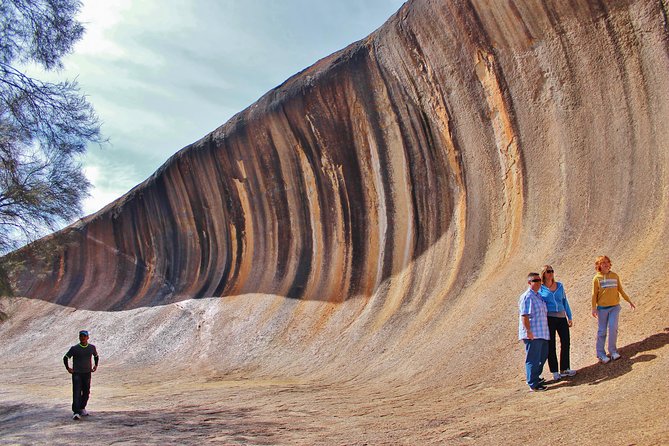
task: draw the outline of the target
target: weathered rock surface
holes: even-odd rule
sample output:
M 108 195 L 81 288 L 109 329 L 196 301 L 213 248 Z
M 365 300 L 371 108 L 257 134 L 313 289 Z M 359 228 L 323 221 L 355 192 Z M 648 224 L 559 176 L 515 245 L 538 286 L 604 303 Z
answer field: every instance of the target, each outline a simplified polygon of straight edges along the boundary
M 408 303 L 436 305 L 439 300 L 458 293 L 492 258 L 497 264 L 515 259 L 534 244 L 544 252 L 559 242 L 561 249 L 585 244 L 608 252 L 611 239 L 657 233 L 657 220 L 666 221 L 667 95 L 669 89 L 666 9 L 662 2 L 636 1 L 596 2 L 502 2 L 424 1 L 407 4 L 378 32 L 296 75 L 205 138 L 179 152 L 148 180 L 98 213 L 63 231 L 71 235 L 68 243 L 48 265 L 37 265 L 20 279 L 19 293 L 81 308 L 118 310 L 166 303 L 181 299 L 259 293 L 336 302 L 378 294 L 388 314 Z M 384 282 L 399 275 L 406 277 L 403 286 L 381 287 Z
M 0 354 L 9 358 L 29 342 L 49 342 L 59 353 L 72 340 L 67 327 L 85 325 L 94 332 L 107 359 L 107 379 L 123 386 L 115 372 L 138 369 L 161 390 L 206 405 L 253 407 L 262 426 L 273 410 L 305 429 L 304 437 L 276 437 L 268 443 L 321 444 L 325 430 L 336 443 L 351 444 L 370 437 L 374 444 L 466 443 L 475 438 L 486 444 L 526 443 L 541 438 L 543 443 L 600 444 L 615 435 L 621 444 L 662 444 L 668 437 L 666 422 L 651 409 L 666 407 L 667 321 L 669 302 L 658 279 L 669 266 L 669 125 L 669 8 L 665 0 L 413 1 L 409 2 L 377 32 L 297 74 L 206 137 L 177 153 L 155 174 L 119 200 L 54 236 L 53 260 L 37 261 L 27 249 L 17 254 L 28 260 L 29 268 L 16 277 L 19 294 L 33 298 L 6 302 L 8 319 L 0 325 Z M 572 362 L 580 374 L 545 398 L 528 401 L 522 378 L 522 352 L 516 341 L 517 297 L 525 287 L 525 274 L 551 262 L 565 285 L 575 314 L 572 332 Z M 639 309 L 623 312 L 619 342 L 626 357 L 605 370 L 595 365 L 589 294 L 595 255 L 608 254 Z M 298 388 L 295 396 L 268 391 L 257 397 L 210 384 L 232 377 L 244 379 L 297 379 L 318 390 L 316 402 Z M 182 369 L 198 371 L 184 389 L 199 385 L 213 393 L 199 397 L 155 384 L 183 374 Z M 111 396 L 103 402 L 108 409 L 129 409 Z M 46 352 L 36 351 L 34 361 L 48 360 Z M 4 374 L 12 377 L 33 359 Z

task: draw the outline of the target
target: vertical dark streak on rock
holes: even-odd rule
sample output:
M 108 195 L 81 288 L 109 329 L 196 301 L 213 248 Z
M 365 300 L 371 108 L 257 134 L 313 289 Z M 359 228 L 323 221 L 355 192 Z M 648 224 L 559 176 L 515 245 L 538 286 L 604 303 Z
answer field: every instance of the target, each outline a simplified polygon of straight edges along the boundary
M 264 265 L 266 260 L 264 256 L 266 238 L 262 236 L 265 230 L 264 226 L 268 220 L 266 201 L 263 196 L 266 189 L 265 174 L 268 174 L 264 161 L 264 154 L 259 150 L 251 148 L 260 147 L 261 128 L 259 123 L 253 121 L 252 126 L 245 126 L 240 132 L 240 137 L 235 141 L 236 151 L 241 154 L 247 174 L 245 181 L 243 182 L 244 188 L 249 197 L 250 208 L 255 212 L 252 218 L 251 234 L 246 233 L 246 225 L 241 233 L 245 240 L 253 239 L 253 253 L 240 249 L 239 254 L 240 267 L 243 258 L 250 256 L 252 265 Z M 246 279 L 251 283 L 255 283 L 264 271 L 259 268 L 252 268 L 250 274 Z M 253 138 L 251 132 L 255 133 Z
M 366 248 L 367 235 L 369 230 L 367 211 L 369 203 L 363 187 L 364 183 L 362 169 L 355 144 L 355 133 L 350 102 L 356 100 L 352 93 L 355 80 L 348 78 L 348 74 L 340 73 L 339 66 L 332 69 L 329 80 L 324 80 L 320 92 L 323 98 L 321 107 L 328 111 L 328 117 L 321 123 L 333 127 L 323 136 L 329 144 L 341 149 L 331 151 L 331 162 L 341 168 L 337 173 L 339 199 L 341 206 L 343 231 L 344 259 L 345 265 L 344 278 L 348 274 L 350 279 L 348 290 L 343 290 L 342 300 L 349 296 L 364 292 L 362 285 L 366 280 L 364 273 L 368 255 Z M 340 68 L 358 72 L 362 57 L 360 47 L 356 47 L 347 60 L 347 65 Z M 307 131 L 312 141 L 318 141 L 318 135 L 314 134 L 315 129 L 308 126 Z M 318 110 L 318 105 L 314 105 L 314 110 Z
M 660 0 L 660 8 L 662 15 L 664 19 L 665 43 L 669 40 L 669 2 L 666 0 Z M 665 51 L 669 57 L 669 44 L 665 44 Z
M 125 285 L 127 280 L 129 280 L 126 265 L 126 260 L 123 256 L 119 255 L 113 258 L 115 262 L 114 269 L 119 272 L 115 277 L 110 295 L 115 296 L 122 296 L 114 304 L 114 308 L 121 308 L 130 303 L 135 296 L 126 293 Z M 118 251 L 120 246 L 123 242 L 125 236 L 124 219 L 119 216 L 117 217 L 112 216 L 110 220 L 110 225 L 112 232 L 113 241 L 111 245 L 107 246 L 103 246 L 103 250 Z M 102 243 L 106 243 L 103 239 Z M 105 257 L 107 253 L 104 253 Z
M 199 260 L 197 263 L 201 264 L 204 251 L 201 222 L 202 218 L 202 206 L 199 195 L 195 193 L 198 189 L 194 183 L 194 173 L 192 157 L 192 153 L 184 154 L 180 158 L 176 165 L 183 188 L 181 192 L 185 198 L 182 202 L 182 218 L 186 220 L 186 231 L 183 242 L 189 249 L 179 249 L 180 252 L 184 252 L 186 256 L 180 257 L 178 266 L 177 264 L 178 274 L 173 281 L 176 283 L 183 283 L 190 284 L 195 277 L 195 265 L 190 266 L 194 260 Z
M 636 129 L 635 119 L 631 102 L 632 100 L 632 94 L 630 90 L 630 79 L 625 65 L 624 56 L 621 43 L 616 34 L 605 4 L 602 0 L 597 1 L 600 8 L 604 13 L 605 16 L 603 20 L 604 25 L 615 52 L 613 56 L 614 61 L 622 82 L 621 83 L 623 88 L 625 103 L 625 113 L 627 117 L 624 121 L 629 123 L 629 129 Z M 630 149 L 635 150 L 637 135 L 633 131 L 628 133 L 630 140 Z
M 577 77 L 573 62 L 569 55 L 573 53 L 569 49 L 570 44 L 561 20 L 559 18 L 556 7 L 550 8 L 544 2 L 540 2 L 540 4 L 543 8 L 544 12 L 548 18 L 551 25 L 558 35 L 560 45 L 568 73 L 568 79 L 570 84 L 577 85 Z M 562 0 L 555 0 L 560 1 Z
M 328 198 L 332 193 L 328 183 L 324 177 L 324 168 L 319 158 L 318 153 L 326 153 L 327 147 L 314 146 L 315 144 L 308 140 L 302 131 L 303 127 L 293 122 L 285 106 L 281 106 L 281 113 L 287 127 L 290 131 L 290 135 L 294 138 L 299 147 L 294 150 L 302 150 L 314 174 L 314 180 L 316 188 L 316 198 L 318 201 L 317 205 L 320 210 L 320 223 L 321 231 L 315 236 L 323 238 L 323 245 L 321 248 L 321 252 L 316 254 L 327 259 L 331 254 L 330 250 L 331 236 L 330 226 L 333 222 L 333 217 Z M 313 263 L 313 246 L 311 222 L 311 216 L 308 216 L 310 225 L 309 232 L 303 232 L 305 237 L 309 238 L 311 247 L 310 252 L 310 263 Z M 299 109 L 303 112 L 310 109 L 303 101 L 299 101 Z M 321 270 L 322 275 L 327 273 Z M 319 277 L 318 280 L 321 281 L 323 277 Z M 331 122 L 333 126 L 337 123 Z
M 168 213 L 164 212 L 160 215 L 166 220 L 164 224 L 170 227 L 173 237 L 168 239 L 168 243 L 167 250 L 168 254 L 165 261 L 165 279 L 170 283 L 178 284 L 182 263 L 183 257 L 188 255 L 184 248 L 187 247 L 188 229 L 178 224 L 183 221 L 184 205 L 179 202 L 173 207 L 173 213 Z M 178 186 L 180 177 L 178 167 L 175 166 L 165 177 L 165 183 L 171 186 L 166 191 L 166 195 L 175 194 L 182 191 Z M 171 202 L 169 196 L 167 200 L 167 203 Z
M 514 0 L 508 0 L 509 6 L 514 16 L 522 26 L 523 32 L 528 42 L 534 41 L 534 37 L 529 29 L 526 24 Z
M 651 88 L 652 83 L 648 81 L 652 77 L 652 73 L 647 73 L 644 61 L 639 61 L 642 78 L 641 86 L 643 90 L 645 104 L 653 104 L 655 95 Z M 657 125 L 657 115 L 654 114 L 651 107 L 642 109 L 645 111 L 645 118 L 650 124 L 652 130 L 649 135 L 652 139 L 651 147 L 659 147 L 657 139 L 657 132 L 654 131 Z M 665 39 L 664 40 L 666 53 L 669 59 L 669 26 L 667 14 L 667 10 L 663 6 L 666 0 L 662 0 L 659 6 L 664 18 Z M 663 174 L 661 165 L 659 163 L 655 163 L 656 178 L 661 178 Z M 634 36 L 637 47 L 642 47 L 644 43 L 638 33 Z
M 76 246 L 68 247 L 68 254 L 70 254 L 72 259 L 69 263 L 69 270 L 67 270 L 68 281 L 68 285 L 63 295 L 70 301 L 77 295 L 82 287 L 84 280 L 84 275 L 79 272 L 86 270 L 85 269 L 85 263 L 87 256 L 84 249 L 85 245 L 80 245 Z
M 464 28 L 469 34 L 474 45 L 490 54 L 494 53 L 495 49 L 485 27 L 484 27 L 476 8 L 472 3 L 471 0 L 468 0 L 464 5 L 462 18 L 465 22 Z
M 493 57 L 492 67 L 496 81 L 500 89 L 504 105 L 518 149 L 518 169 L 521 173 L 526 171 L 526 164 L 522 141 L 513 102 L 513 98 L 510 92 L 503 70 L 500 55 L 487 34 L 479 16 L 475 8 L 469 2 L 470 7 L 468 10 L 469 14 L 465 14 L 465 20 L 470 23 L 474 30 L 478 31 L 474 37 L 477 44 Z M 528 185 L 526 181 L 521 181 L 521 184 L 523 196 L 527 196 L 528 190 Z M 525 212 L 526 207 L 523 205 L 522 211 Z M 514 194 L 514 191 L 509 191 L 509 194 Z M 511 169 L 511 166 L 506 167 Z
M 221 181 L 223 206 L 225 223 L 225 248 L 226 258 L 224 268 L 214 292 L 215 296 L 222 296 L 234 286 L 239 272 L 242 256 L 242 247 L 241 234 L 244 227 L 244 215 L 240 212 L 241 206 L 237 188 L 231 183 L 238 179 L 243 179 L 235 164 L 236 157 L 232 147 L 226 144 L 226 140 L 222 140 L 216 149 L 215 165 Z M 235 227 L 236 239 L 234 247 L 230 228 Z M 211 143 L 213 152 L 215 144 L 212 138 Z
M 165 254 L 170 248 L 167 244 L 171 239 L 165 224 L 164 220 L 161 216 L 163 212 L 163 205 L 166 204 L 167 196 L 165 189 L 156 186 L 157 180 L 153 188 L 145 190 L 147 208 L 146 209 L 146 214 L 152 217 L 149 221 L 147 237 L 147 245 L 150 250 L 149 256 L 144 261 L 151 266 L 151 284 L 146 293 L 148 295 L 155 295 L 154 298 L 160 301 L 170 292 L 166 290 L 166 280 L 164 272 L 166 259 Z
M 284 177 L 279 156 L 279 148 L 268 130 L 266 135 L 268 142 L 267 146 L 269 162 L 268 166 L 269 190 L 266 198 L 275 215 L 275 219 L 278 232 L 275 236 L 277 244 L 275 282 L 282 282 L 288 269 L 290 260 L 286 254 L 293 243 L 293 234 L 297 232 L 297 241 L 301 246 L 299 253 L 298 270 L 288 293 L 293 298 L 299 298 L 301 293 L 297 292 L 296 289 L 301 289 L 308 278 L 311 261 L 310 225 L 308 211 L 303 205 L 298 208 L 302 211 L 301 218 L 295 218 L 291 214 L 286 188 L 289 183 Z M 298 192 L 304 193 L 303 178 L 298 172 L 298 178 L 289 179 L 298 183 Z M 299 163 L 293 152 L 287 152 L 291 159 L 289 163 L 297 167 Z M 286 116 L 278 109 L 274 114 L 282 118 Z M 302 200 L 298 198 L 298 203 L 303 204 Z M 310 266 L 305 266 L 305 261 Z M 308 250 L 305 245 L 309 245 Z
M 177 248 L 176 241 L 177 237 L 172 216 L 174 212 L 170 204 L 166 182 L 167 174 L 159 175 L 155 180 L 155 186 L 153 189 L 155 196 L 154 204 L 156 205 L 155 214 L 157 228 L 161 233 L 156 235 L 156 240 L 163 242 L 158 246 L 153 246 L 156 253 L 156 266 L 157 271 L 162 277 L 162 282 L 172 289 L 172 268 L 174 264 L 174 252 Z
M 205 230 L 204 237 L 208 248 L 202 285 L 198 294 L 206 297 L 215 296 L 214 291 L 220 282 L 220 273 L 219 268 L 221 261 L 226 262 L 228 261 L 224 250 L 229 246 L 224 239 L 228 236 L 227 231 L 221 231 L 218 227 L 220 223 L 228 221 L 227 215 L 219 213 L 223 211 L 223 204 L 213 196 L 206 201 L 204 217 L 204 225 Z M 207 185 L 210 189 L 209 193 L 213 195 L 223 190 L 221 179 L 213 150 L 207 149 L 201 161 L 202 165 L 202 170 L 207 173 Z
M 447 98 L 437 82 L 427 74 L 430 63 L 416 35 L 410 28 L 402 26 L 398 28 L 405 42 L 405 48 L 412 48 L 411 55 L 415 70 L 411 70 L 404 64 L 408 81 L 412 86 L 418 99 L 422 99 L 421 91 L 411 73 L 417 72 L 421 74 L 415 78 L 420 78 L 432 94 L 437 97 L 439 103 L 443 106 L 448 122 L 442 124 L 448 128 L 450 140 L 456 152 L 455 157 L 462 176 L 463 184 L 459 187 L 453 179 L 454 173 L 447 171 L 445 176 L 447 180 L 443 182 L 440 175 L 435 176 L 435 190 L 449 192 L 460 187 L 465 187 L 465 172 L 460 148 L 455 137 L 453 128 L 458 126 L 452 125 L 455 121 L 449 109 Z M 418 146 L 422 148 L 424 146 L 433 164 L 440 170 L 448 169 L 448 160 L 443 158 L 445 148 L 441 146 L 438 138 L 436 138 L 430 124 L 430 119 L 424 105 L 418 103 L 417 108 L 419 116 L 417 120 L 420 125 L 423 137 Z M 449 208 L 440 214 L 450 216 L 446 219 L 438 218 L 426 218 L 430 215 L 427 211 L 423 217 L 431 223 L 434 234 L 442 234 L 448 227 L 453 210 L 453 198 L 449 197 Z M 420 253 L 430 244 L 434 242 L 431 237 L 425 239 L 426 245 L 417 248 Z M 429 193 L 430 182 L 427 186 L 428 198 L 433 195 Z
M 112 226 L 114 241 L 113 246 L 104 246 L 105 250 L 116 251 L 117 255 L 115 257 L 116 264 L 114 269 L 119 272 L 119 276 L 117 276 L 113 287 L 110 292 L 110 296 L 122 296 L 114 301 L 111 307 L 112 310 L 121 310 L 131 303 L 135 298 L 142 297 L 136 295 L 137 287 L 137 277 L 139 273 L 136 268 L 133 268 L 133 274 L 128 274 L 130 271 L 128 259 L 127 255 L 123 255 L 123 244 L 125 240 L 126 234 L 134 234 L 134 217 L 133 219 L 134 206 L 124 206 L 124 218 L 112 219 Z M 126 220 L 131 228 L 125 227 Z
M 401 139 L 401 147 L 394 149 L 403 153 L 405 162 L 405 168 L 408 174 L 408 185 L 410 198 L 410 210 L 413 217 L 413 228 L 411 252 L 410 257 L 414 258 L 416 252 L 422 252 L 427 249 L 428 243 L 420 248 L 420 235 L 426 233 L 422 227 L 423 222 L 428 225 L 431 220 L 426 211 L 421 216 L 419 204 L 419 193 L 424 204 L 426 196 L 421 193 L 425 190 L 419 186 L 425 186 L 429 191 L 430 177 L 430 170 L 433 166 L 432 162 L 427 164 L 424 151 L 429 152 L 434 146 L 434 141 L 419 137 L 413 125 L 408 105 L 410 99 L 401 88 L 396 88 L 391 79 L 385 72 L 377 57 L 371 58 L 384 89 L 387 93 L 391 109 L 389 112 L 398 126 Z M 417 279 L 416 275 L 411 274 L 406 289 L 410 292 L 414 289 L 414 285 Z M 392 268 L 392 244 L 387 243 L 386 250 L 386 256 L 389 260 L 389 267 Z M 399 98 L 405 105 L 403 109 L 407 111 L 406 117 L 404 116 L 397 102 Z M 395 178 L 396 181 L 407 181 L 405 178 Z M 420 110 L 420 114 L 424 114 L 424 110 Z M 394 237 L 394 231 L 390 234 Z
M 344 221 L 344 230 L 347 261 L 351 259 L 350 284 L 350 294 L 357 294 L 362 291 L 363 275 L 364 267 L 368 254 L 366 250 L 367 228 L 365 222 L 367 221 L 366 210 L 369 205 L 367 198 L 360 186 L 363 184 L 361 166 L 357 156 L 340 156 L 337 161 L 342 167 L 342 175 L 340 189 L 340 200 L 344 206 L 342 210 L 342 217 Z M 352 145 L 353 139 L 352 120 L 347 120 L 346 134 L 342 135 L 342 139 Z M 351 111 L 346 107 L 344 116 L 351 116 Z
M 220 181 L 220 185 L 222 193 L 221 196 L 222 201 L 221 205 L 223 213 L 220 218 L 226 223 L 222 234 L 218 235 L 217 240 L 219 244 L 217 252 L 224 254 L 223 270 L 218 274 L 217 279 L 218 282 L 214 288 L 213 293 L 214 296 L 222 296 L 230 283 L 230 275 L 232 268 L 232 258 L 233 249 L 230 231 L 230 226 L 235 224 L 230 209 L 232 200 L 230 189 L 221 171 L 221 164 L 215 162 L 214 166 L 217 172 L 217 176 Z
M 633 83 L 642 90 L 643 98 L 642 103 L 649 105 L 653 103 L 653 94 L 649 89 L 653 82 L 649 82 L 649 73 L 646 72 L 643 61 L 639 57 L 634 57 L 634 61 L 638 68 L 641 81 Z M 651 111 L 650 106 L 639 109 L 630 104 L 629 114 L 633 116 L 635 111 L 639 114 L 644 114 L 636 120 L 650 123 L 651 129 L 655 124 L 655 117 Z M 630 33 L 631 44 L 635 50 L 632 54 L 637 55 L 642 54 L 641 48 L 645 45 L 644 44 L 640 31 L 632 26 L 634 32 Z M 657 147 L 656 133 L 651 131 L 649 136 L 652 142 L 651 147 Z M 631 180 L 630 189 L 635 190 L 635 182 L 638 181 L 636 175 L 632 174 L 630 180 Z M 634 151 L 639 145 L 645 150 L 647 149 L 640 144 L 630 147 L 631 152 L 634 157 Z M 634 24 L 629 12 L 628 10 L 629 23 Z M 655 168 L 659 169 L 659 164 L 655 164 Z M 669 50 L 669 45 L 666 46 Z M 632 58 L 627 59 L 632 61 Z M 625 70 L 626 74 L 629 71 Z
M 141 230 L 138 226 L 138 222 L 143 220 L 138 214 L 137 202 L 135 201 L 130 207 L 129 205 L 127 211 L 131 227 L 129 234 L 133 235 L 128 239 L 134 246 L 129 250 L 125 256 L 120 256 L 118 260 L 125 260 L 128 265 L 131 258 L 134 262 L 134 270 L 132 276 L 132 282 L 124 291 L 125 296 L 133 296 L 136 298 L 144 298 L 139 293 L 141 285 L 144 280 L 144 274 L 145 270 L 142 263 L 137 261 L 137 253 L 139 252 L 138 235 L 142 234 Z
M 436 197 L 433 191 L 439 191 L 448 192 L 439 175 L 429 175 L 431 170 L 427 169 L 427 180 L 424 185 L 424 189 L 422 199 L 423 204 L 422 209 L 422 215 L 417 212 L 416 218 L 428 222 L 432 219 L 427 218 L 435 209 L 439 209 L 439 214 L 445 216 L 452 216 L 452 201 L 450 196 L 447 200 L 441 200 L 442 197 Z M 448 168 L 448 164 L 442 159 L 438 159 L 434 157 L 438 149 L 437 141 L 435 138 L 427 116 L 424 110 L 417 110 L 416 120 L 420 128 L 415 131 L 416 135 L 420 130 L 421 140 L 426 142 L 420 145 L 428 149 L 426 152 L 431 162 L 426 165 L 435 168 L 439 171 L 444 171 Z M 417 244 L 416 248 L 419 252 L 423 252 L 434 242 L 441 232 L 442 227 L 435 227 L 428 231 L 424 231 L 421 244 Z M 444 176 L 448 176 L 449 172 L 445 172 Z M 421 178 L 418 174 L 415 178 Z M 429 186 L 434 183 L 434 187 Z
M 220 283 L 220 273 L 217 269 L 222 257 L 227 264 L 229 257 L 227 252 L 222 256 L 221 252 L 229 248 L 227 231 L 216 231 L 215 221 L 227 222 L 227 215 L 217 215 L 213 213 L 223 209 L 222 202 L 211 197 L 212 202 L 205 202 L 203 215 L 204 241 L 207 247 L 203 249 L 200 271 L 201 280 L 199 288 L 194 292 L 194 296 L 206 297 L 215 294 L 215 289 Z M 221 179 L 220 166 L 216 159 L 215 148 L 211 133 L 202 144 L 201 149 L 196 152 L 195 156 L 198 161 L 198 171 L 204 172 L 205 178 L 203 187 L 204 191 L 211 187 L 216 186 L 209 192 L 216 197 L 220 197 L 220 193 L 224 190 Z
M 262 222 L 266 227 L 253 235 L 256 242 L 262 239 L 264 247 L 263 252 L 265 256 L 263 263 L 269 267 L 273 266 L 278 268 L 273 280 L 281 279 L 283 275 L 279 275 L 278 266 L 282 261 L 286 262 L 283 266 L 284 274 L 286 269 L 287 259 L 285 255 L 293 242 L 293 231 L 298 230 L 297 242 L 301 239 L 301 230 L 291 217 L 284 178 L 278 148 L 269 129 L 263 128 L 265 141 L 263 155 L 260 159 L 261 161 L 264 187 L 258 197 L 268 209 L 268 214 Z M 270 118 L 273 122 L 276 118 L 275 111 Z
M 60 264 L 64 265 L 64 274 L 60 278 L 60 282 L 57 290 L 57 294 L 54 300 L 54 304 L 65 306 L 69 304 L 71 300 L 71 296 L 68 300 L 67 290 L 66 286 L 65 288 L 62 280 L 66 280 L 66 272 L 69 267 L 69 263 L 68 261 L 69 257 L 68 248 L 65 246 L 59 256 L 54 259 L 53 270 L 56 277 L 60 277 Z M 41 291 L 38 287 L 38 292 Z
M 584 3 L 589 7 L 590 14 L 594 22 L 601 19 L 606 18 L 607 14 L 607 7 L 603 4 L 602 0 L 591 0 Z
M 382 277 L 389 277 L 392 273 L 393 261 L 395 225 L 394 217 L 395 213 L 395 195 L 389 174 L 392 170 L 389 154 L 390 150 L 380 126 L 381 118 L 379 114 L 376 98 L 372 93 L 375 83 L 369 54 L 365 53 L 364 64 L 361 64 L 356 77 L 358 81 L 354 86 L 357 98 L 362 104 L 370 123 L 370 127 L 376 147 L 370 147 L 370 150 L 376 150 L 380 169 L 381 182 L 383 190 L 377 192 L 384 197 L 386 208 L 387 229 L 384 236 L 386 244 L 383 248 Z M 397 175 L 398 171 L 391 174 Z
M 216 203 L 210 203 L 208 198 L 207 198 L 212 189 L 211 184 L 218 179 L 215 175 L 211 175 L 209 166 L 213 164 L 210 153 L 204 150 L 198 150 L 193 152 L 193 159 L 194 171 L 203 173 L 203 177 L 199 176 L 193 178 L 193 186 L 198 188 L 193 190 L 193 194 L 202 199 L 197 200 L 199 204 L 201 213 L 195 220 L 200 222 L 198 226 L 198 234 L 200 245 L 200 250 L 199 254 L 200 258 L 199 273 L 193 284 L 199 287 L 192 291 L 193 298 L 200 298 L 208 296 L 212 281 L 214 280 L 214 273 L 212 261 L 218 258 L 217 245 L 217 234 L 212 223 L 211 213 Z M 213 190 L 220 190 L 220 184 L 219 187 Z M 200 195 L 198 190 L 203 191 Z

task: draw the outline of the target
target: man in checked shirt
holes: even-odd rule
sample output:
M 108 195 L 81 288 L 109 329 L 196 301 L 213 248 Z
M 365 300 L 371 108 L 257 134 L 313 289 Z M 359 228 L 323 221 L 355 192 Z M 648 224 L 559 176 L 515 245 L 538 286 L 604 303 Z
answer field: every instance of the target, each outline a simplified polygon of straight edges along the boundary
M 528 289 L 519 297 L 519 339 L 524 342 L 526 354 L 525 363 L 526 379 L 531 391 L 543 391 L 548 390 L 541 375 L 543 368 L 548 356 L 549 330 L 547 320 L 547 308 L 545 303 L 538 293 L 541 287 L 541 278 L 539 274 L 532 272 L 527 275 Z

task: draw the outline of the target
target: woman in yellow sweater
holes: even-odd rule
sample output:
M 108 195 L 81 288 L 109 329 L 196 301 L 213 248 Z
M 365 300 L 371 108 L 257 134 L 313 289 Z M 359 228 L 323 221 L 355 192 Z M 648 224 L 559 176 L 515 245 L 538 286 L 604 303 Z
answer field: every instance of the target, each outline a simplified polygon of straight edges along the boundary
M 599 256 L 595 262 L 595 268 L 597 272 L 593 279 L 592 300 L 592 316 L 598 319 L 598 327 L 596 347 L 596 353 L 600 362 L 605 363 L 609 362 L 611 359 L 615 360 L 621 358 L 616 346 L 617 338 L 618 324 L 620 311 L 620 295 L 630 304 L 631 309 L 636 309 L 634 304 L 623 290 L 621 282 L 617 274 L 610 271 L 611 265 L 610 259 L 606 256 Z M 605 346 L 607 334 L 607 327 L 609 336 L 608 347 L 610 358 L 606 354 L 604 346 Z

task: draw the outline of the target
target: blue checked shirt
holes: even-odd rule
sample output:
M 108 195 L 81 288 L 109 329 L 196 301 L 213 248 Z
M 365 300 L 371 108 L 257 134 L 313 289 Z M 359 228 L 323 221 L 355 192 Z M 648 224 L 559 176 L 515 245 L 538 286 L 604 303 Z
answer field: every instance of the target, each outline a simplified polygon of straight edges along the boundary
M 521 295 L 519 299 L 519 340 L 528 339 L 527 331 L 522 322 L 522 315 L 529 315 L 530 323 L 530 327 L 535 339 L 542 339 L 549 340 L 550 338 L 547 320 L 547 306 L 539 294 L 528 288 L 526 292 Z

